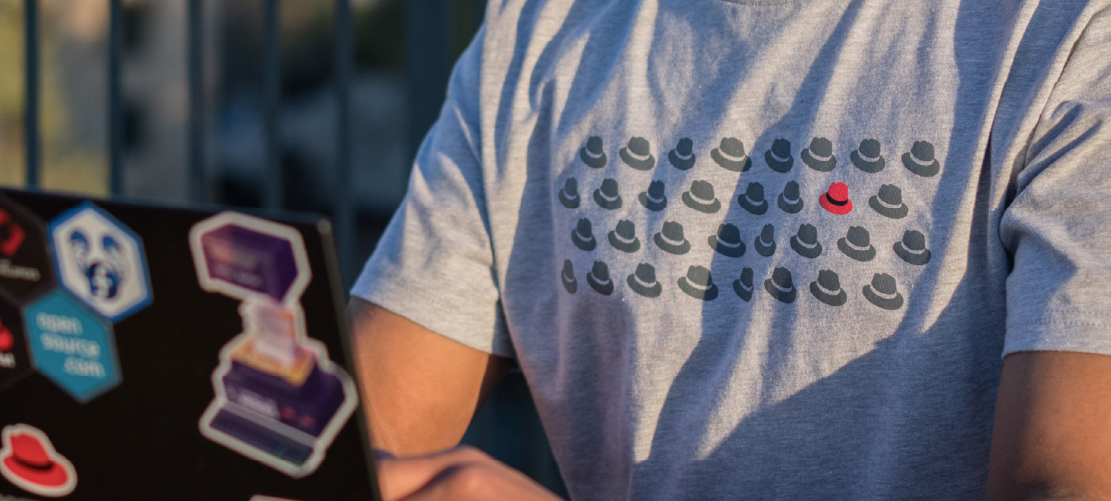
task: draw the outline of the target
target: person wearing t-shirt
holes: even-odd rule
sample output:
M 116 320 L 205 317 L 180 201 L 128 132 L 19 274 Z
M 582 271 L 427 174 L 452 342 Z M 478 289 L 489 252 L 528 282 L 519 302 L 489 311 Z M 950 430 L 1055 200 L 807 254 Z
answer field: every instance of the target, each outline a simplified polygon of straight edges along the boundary
M 382 465 L 388 498 L 444 492 L 507 498 L 544 494 L 522 476 L 472 450 L 452 450 L 487 393 L 514 359 L 525 375 L 572 499 L 1111 499 L 1111 122 L 1111 9 L 1107 0 L 978 2 L 784 1 L 501 1 L 491 2 L 484 26 L 455 68 L 441 116 L 419 149 L 407 195 L 352 291 L 353 340 L 376 447 L 405 458 Z

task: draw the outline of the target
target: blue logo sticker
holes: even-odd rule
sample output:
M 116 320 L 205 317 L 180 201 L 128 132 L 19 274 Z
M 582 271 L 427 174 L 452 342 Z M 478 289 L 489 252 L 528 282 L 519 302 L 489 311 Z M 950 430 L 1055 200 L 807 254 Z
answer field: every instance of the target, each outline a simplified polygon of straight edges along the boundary
M 54 251 L 59 280 L 64 287 L 99 313 L 115 323 L 151 303 L 151 288 L 142 243 L 137 235 L 105 211 L 88 202 L 58 216 L 49 225 L 49 232 Z
M 84 403 L 119 385 L 122 380 L 112 331 L 110 327 L 64 292 L 56 290 L 26 308 L 25 318 L 32 358 L 35 369 L 69 393 L 79 402 Z

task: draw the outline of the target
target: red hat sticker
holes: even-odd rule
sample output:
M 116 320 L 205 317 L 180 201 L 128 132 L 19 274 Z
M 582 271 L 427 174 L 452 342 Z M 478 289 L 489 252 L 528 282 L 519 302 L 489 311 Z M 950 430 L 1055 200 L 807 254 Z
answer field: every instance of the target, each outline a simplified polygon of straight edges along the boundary
M 2 448 L 0 448 L 0 475 L 16 486 L 30 493 L 46 497 L 62 497 L 71 494 L 76 487 L 77 479 L 72 463 L 56 452 L 48 437 L 40 429 L 24 424 L 16 424 L 4 427 L 2 431 Z
M 849 188 L 845 183 L 837 182 L 833 182 L 830 186 L 827 192 L 822 194 L 819 199 L 820 205 L 833 214 L 842 215 L 849 213 L 853 207 L 852 201 L 849 198 Z

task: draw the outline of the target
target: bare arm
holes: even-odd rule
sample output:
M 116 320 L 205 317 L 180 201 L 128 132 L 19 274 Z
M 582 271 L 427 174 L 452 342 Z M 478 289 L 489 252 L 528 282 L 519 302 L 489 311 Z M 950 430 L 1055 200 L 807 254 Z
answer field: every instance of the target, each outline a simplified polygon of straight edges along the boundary
M 1006 356 L 997 401 L 989 473 L 989 501 L 1028 500 L 1084 500 L 1111 499 L 1111 356 L 1060 352 L 1022 352 Z
M 374 447 L 399 455 L 420 454 L 444 449 L 458 444 L 479 405 L 505 374 L 511 364 L 511 360 L 473 349 L 428 330 L 400 316 L 357 298 L 352 298 L 347 310 L 357 371 L 360 380 Z

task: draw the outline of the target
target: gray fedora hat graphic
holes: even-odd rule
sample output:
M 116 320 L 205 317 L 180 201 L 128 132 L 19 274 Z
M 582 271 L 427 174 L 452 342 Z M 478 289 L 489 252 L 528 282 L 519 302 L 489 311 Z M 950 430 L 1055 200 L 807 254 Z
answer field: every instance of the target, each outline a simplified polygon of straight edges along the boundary
M 654 267 L 646 263 L 642 263 L 637 266 L 635 273 L 628 275 L 627 282 L 630 288 L 636 293 L 646 297 L 653 298 L 659 297 L 662 291 L 662 285 L 657 281 Z
M 839 278 L 837 274 L 830 270 L 821 270 L 816 281 L 810 282 L 810 289 L 812 293 L 820 302 L 833 306 L 841 306 L 845 304 L 847 300 L 847 292 L 841 288 Z
M 626 220 L 622 220 L 617 223 L 615 230 L 608 232 L 608 240 L 615 249 L 629 253 L 633 253 L 640 249 L 641 244 L 635 233 L 635 226 L 633 222 Z
M 869 202 L 870 207 L 880 214 L 889 218 L 897 219 L 905 217 L 908 212 L 908 207 L 902 200 L 901 193 L 901 189 L 894 185 L 885 184 L 881 186 L 877 194 L 870 197 Z
M 781 138 L 773 141 L 772 145 L 765 153 L 765 160 L 769 167 L 778 172 L 785 173 L 791 170 L 793 166 L 793 157 L 791 151 L 791 143 L 786 139 Z
M 675 148 L 669 151 L 668 158 L 671 164 L 676 168 L 682 170 L 689 170 L 695 163 L 696 156 L 693 152 L 693 141 L 688 138 L 681 138 Z
M 816 227 L 810 224 L 802 224 L 799 228 L 798 232 L 790 238 L 790 245 L 799 255 L 809 258 L 816 258 L 821 254 L 823 249 L 821 244 L 817 239 L 817 231 Z
M 764 187 L 759 183 L 754 182 L 749 183 L 744 194 L 738 196 L 738 203 L 749 212 L 756 215 L 761 215 L 766 213 L 769 204 L 764 197 Z
M 690 189 L 682 194 L 682 199 L 685 205 L 697 211 L 704 213 L 713 213 L 721 209 L 721 204 L 719 200 L 715 198 L 714 188 L 709 182 L 701 180 L 693 181 Z
M 894 244 L 894 250 L 899 257 L 908 263 L 914 265 L 925 265 L 931 260 L 931 252 L 926 248 L 925 237 L 922 233 L 916 230 L 907 230 L 904 234 L 902 240 Z
M 739 279 L 733 281 L 733 287 L 736 294 L 743 300 L 747 302 L 752 299 L 754 289 L 753 278 L 754 274 L 752 269 L 748 267 L 743 268 L 743 269 Z
M 645 171 L 650 170 L 655 166 L 656 158 L 651 154 L 649 141 L 642 137 L 632 137 L 629 141 L 626 147 L 621 148 L 619 152 L 621 159 L 629 166 L 637 170 Z
M 672 254 L 680 255 L 689 252 L 691 246 L 690 242 L 685 239 L 682 225 L 676 222 L 668 221 L 663 224 L 661 231 L 656 233 L 653 239 L 657 246 L 661 249 Z
M 571 232 L 571 238 L 576 247 L 585 251 L 591 251 L 595 249 L 597 243 L 595 238 L 592 233 L 592 224 L 587 218 L 580 218 L 575 229 Z
M 717 234 L 710 236 L 708 240 L 709 246 L 721 254 L 730 257 L 742 257 L 746 249 L 741 237 L 738 227 L 730 223 L 726 223 L 719 226 Z
M 595 261 L 591 270 L 586 277 L 588 284 L 597 292 L 604 295 L 610 295 L 614 291 L 615 285 L 609 275 L 608 265 L 601 261 Z
M 715 148 L 711 151 L 711 157 L 721 167 L 731 171 L 738 172 L 750 170 L 752 162 L 750 157 L 746 154 L 744 144 L 741 140 L 733 137 L 725 137 L 720 140 L 719 147 Z
M 646 192 L 641 192 L 638 197 L 641 204 L 646 208 L 653 211 L 660 211 L 667 207 L 667 199 L 665 195 L 665 186 L 662 181 L 656 180 L 650 183 Z
M 718 294 L 718 289 L 717 285 L 713 283 L 710 270 L 701 266 L 694 265 L 689 267 L 687 275 L 678 279 L 678 284 L 681 290 L 692 297 L 706 301 L 715 299 Z
M 931 177 L 935 175 L 939 172 L 940 166 L 938 161 L 935 157 L 934 146 L 930 143 L 926 141 L 915 141 L 910 152 L 904 153 L 902 157 L 903 165 L 912 172 L 920 176 L 927 177 Z
M 562 205 L 568 208 L 574 209 L 579 207 L 581 199 L 578 193 L 578 186 L 576 178 L 568 178 L 565 183 L 564 187 L 558 192 L 558 197 Z
M 865 262 L 873 259 L 877 253 L 875 247 L 870 244 L 870 237 L 868 232 L 865 228 L 857 226 L 850 226 L 846 236 L 839 239 L 837 245 L 840 251 L 847 256 L 857 261 Z
M 600 188 L 594 190 L 594 200 L 598 206 L 607 209 L 617 209 L 622 207 L 623 203 L 619 193 L 617 181 L 611 178 L 607 178 L 602 181 Z
M 573 265 L 571 260 L 567 259 L 564 264 L 562 272 L 560 273 L 561 281 L 565 289 L 570 293 L 575 293 L 577 290 L 577 280 L 575 279 Z
M 832 143 L 829 139 L 822 137 L 814 137 L 811 142 L 808 148 L 804 148 L 800 155 L 804 163 L 813 169 L 822 172 L 828 172 L 833 170 L 836 165 L 836 157 L 833 153 Z
M 800 195 L 800 187 L 796 181 L 789 181 L 785 186 L 782 193 L 778 197 L 777 203 L 780 209 L 788 213 L 794 214 L 799 212 L 804 208 L 804 203 Z
M 604 168 L 607 162 L 607 157 L 604 151 L 602 138 L 597 136 L 591 136 L 584 147 L 580 149 L 580 157 L 587 166 L 594 168 Z
M 776 249 L 776 244 L 774 238 L 774 228 L 772 224 L 765 224 L 762 229 L 761 233 L 754 239 L 754 247 L 758 254 L 767 257 L 773 255 Z
M 875 273 L 870 284 L 863 287 L 863 294 L 869 302 L 881 308 L 889 310 L 895 310 L 901 308 L 904 302 L 903 297 L 898 291 L 895 279 L 890 275 L 882 273 Z
M 773 271 L 772 277 L 764 281 L 765 290 L 773 297 L 782 302 L 786 303 L 790 303 L 794 302 L 797 296 L 797 290 L 793 283 L 791 274 L 788 269 L 781 267 L 776 267 Z
M 862 171 L 869 173 L 876 173 L 881 171 L 885 166 L 885 160 L 881 153 L 881 145 L 879 141 L 874 139 L 866 139 L 861 141 L 858 149 L 852 151 L 850 157 L 853 164 Z

